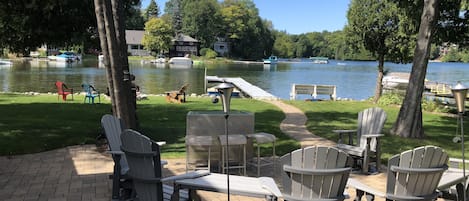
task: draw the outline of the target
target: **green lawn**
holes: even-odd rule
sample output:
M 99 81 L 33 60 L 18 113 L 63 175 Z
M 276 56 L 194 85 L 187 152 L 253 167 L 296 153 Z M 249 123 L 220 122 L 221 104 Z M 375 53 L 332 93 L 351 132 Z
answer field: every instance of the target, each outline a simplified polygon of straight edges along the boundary
M 83 104 L 83 96 L 76 95 L 74 101 L 67 101 L 57 100 L 57 96 L 44 94 L 34 96 L 21 94 L 15 94 L 1 93 L 0 98 L 0 155 L 10 155 L 39 152 L 63 147 L 71 145 L 95 143 L 95 138 L 102 133 L 100 119 L 102 115 L 110 113 L 110 101 L 104 100 L 102 104 Z M 162 149 L 163 157 L 184 157 L 185 152 L 184 143 L 186 120 L 186 114 L 190 111 L 199 111 L 222 110 L 220 103 L 212 104 L 209 98 L 202 98 L 188 97 L 188 102 L 181 104 L 167 104 L 163 96 L 150 96 L 148 100 L 139 101 L 137 111 L 140 124 L 139 131 L 157 141 L 163 140 L 168 143 Z M 394 106 L 380 106 L 387 112 L 388 116 L 384 131 L 386 135 L 382 140 L 383 159 L 384 163 L 392 155 L 414 147 L 430 144 L 442 147 L 447 150 L 452 157 L 461 157 L 460 144 L 453 143 L 452 139 L 456 134 L 456 118 L 451 116 L 431 113 L 424 113 L 424 127 L 426 134 L 426 139 L 406 139 L 396 136 L 390 135 L 389 131 L 397 116 L 399 109 Z M 330 131 L 334 129 L 355 129 L 357 113 L 366 108 L 376 106 L 368 102 L 344 101 L 319 101 L 315 102 L 297 101 L 287 101 L 287 103 L 294 105 L 304 111 L 308 118 L 307 128 L 315 134 L 336 141 L 337 137 Z M 279 138 L 277 145 L 277 154 L 281 155 L 299 148 L 299 143 L 280 132 L 279 125 L 285 116 L 281 110 L 270 104 L 264 102 L 248 99 L 232 99 L 231 110 L 254 112 L 255 116 L 255 130 L 272 133 Z M 469 131 L 469 123 L 465 120 L 465 131 Z M 262 151 L 266 152 L 270 150 L 267 144 Z
M 457 117 L 445 114 L 439 114 L 424 112 L 423 117 L 424 130 L 426 135 L 425 139 L 412 139 L 402 138 L 389 133 L 397 117 L 399 110 L 398 106 L 379 106 L 385 110 L 387 114 L 387 120 L 383 131 L 386 136 L 381 139 L 383 156 L 382 159 L 384 163 L 393 155 L 418 146 L 427 145 L 434 145 L 439 146 L 445 149 L 451 157 L 456 157 L 461 158 L 461 143 L 456 144 L 452 142 L 453 137 L 456 136 L 456 131 Z M 337 129 L 356 129 L 357 119 L 357 113 L 364 109 L 377 106 L 369 102 L 363 101 L 359 102 L 353 101 L 319 101 L 315 102 L 299 101 L 289 101 L 288 103 L 297 107 L 304 111 L 308 118 L 307 128 L 315 134 L 332 140 L 337 141 L 337 135 L 330 131 Z M 469 123 L 466 118 L 464 125 L 464 130 L 469 132 Z M 466 148 L 469 143 L 465 143 Z
M 83 104 L 84 97 L 75 95 L 75 101 L 67 101 L 57 100 L 57 96 L 43 94 L 34 96 L 19 94 L 0 94 L 0 109 L 1 113 L 0 120 L 0 155 L 9 155 L 39 152 L 77 144 L 86 144 L 95 143 L 95 139 L 101 132 L 100 119 L 102 115 L 110 113 L 110 105 L 109 101 L 104 100 L 102 104 Z M 168 157 L 183 157 L 185 153 L 184 143 L 186 120 L 186 114 L 191 111 L 222 110 L 221 104 L 212 104 L 210 98 L 198 98 L 188 97 L 185 104 L 167 104 L 163 96 L 150 96 L 148 100 L 138 101 L 138 107 L 137 111 L 140 124 L 139 131 L 157 141 L 165 140 L 168 144 L 162 147 L 163 156 Z M 278 126 L 284 118 L 284 114 L 275 106 L 262 102 L 249 99 L 232 99 L 231 110 L 249 111 L 255 113 L 255 130 L 273 133 L 279 138 L 277 150 L 280 155 L 299 147 L 299 143 L 282 134 Z M 267 147 L 262 151 L 268 151 Z

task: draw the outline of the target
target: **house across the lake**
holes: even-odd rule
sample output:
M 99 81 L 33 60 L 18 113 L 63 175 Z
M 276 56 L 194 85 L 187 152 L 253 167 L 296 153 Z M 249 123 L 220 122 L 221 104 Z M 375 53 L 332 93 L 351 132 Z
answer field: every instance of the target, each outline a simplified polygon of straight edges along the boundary
M 169 54 L 170 57 L 183 57 L 187 55 L 193 55 L 198 56 L 199 45 L 199 41 L 189 36 L 183 34 L 179 34 L 171 41 L 173 41 L 173 45 L 170 49 Z
M 127 30 L 125 31 L 127 47 L 127 52 L 132 56 L 147 56 L 152 55 L 149 53 L 151 52 L 144 49 L 142 43 L 144 32 L 143 30 Z
M 199 45 L 199 41 L 189 36 L 182 34 L 177 34 L 179 35 L 172 40 L 173 44 L 169 51 L 169 57 L 182 57 L 188 55 L 198 55 Z M 130 56 L 147 56 L 151 55 L 151 52 L 144 49 L 142 44 L 142 40 L 144 35 L 145 30 L 126 30 L 125 32 L 126 34 L 127 50 Z

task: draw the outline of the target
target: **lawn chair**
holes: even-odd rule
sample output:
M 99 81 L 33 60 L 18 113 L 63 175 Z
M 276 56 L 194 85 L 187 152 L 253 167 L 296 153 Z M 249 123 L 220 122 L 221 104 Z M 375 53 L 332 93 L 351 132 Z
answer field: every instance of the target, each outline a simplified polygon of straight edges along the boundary
M 122 132 L 125 128 L 124 124 L 121 119 L 109 114 L 105 114 L 101 119 L 101 124 L 104 130 L 109 148 L 109 152 L 112 156 L 114 163 L 114 168 L 113 175 L 109 177 L 113 180 L 112 191 L 112 199 L 115 200 L 124 199 L 132 196 L 132 183 L 131 179 L 127 175 L 129 168 L 126 158 L 124 154 L 121 150 L 121 141 L 120 136 Z M 167 164 L 167 161 L 162 161 L 162 165 Z
M 350 155 L 356 159 L 356 161 L 361 162 L 362 173 L 368 174 L 369 170 L 369 165 L 372 161 L 376 162 L 376 171 L 371 171 L 372 173 L 379 172 L 379 170 L 381 163 L 380 159 L 381 157 L 380 137 L 385 136 L 381 133 L 385 122 L 387 117 L 386 113 L 381 108 L 375 107 L 373 108 L 369 108 L 359 112 L 358 117 L 358 121 L 357 130 L 334 130 L 332 131 L 339 134 L 339 139 L 337 147 Z M 343 134 L 348 134 L 348 144 L 343 144 Z M 356 133 L 356 145 L 353 142 L 352 134 Z
M 73 99 L 73 88 L 69 88 L 62 82 L 61 81 L 57 81 L 55 84 L 56 88 L 57 88 L 58 98 L 58 100 L 61 95 L 64 102 L 65 101 L 67 100 L 67 95 L 71 94 L 72 96 L 72 101 Z
M 84 102 L 85 104 L 87 99 L 88 99 L 88 103 L 90 103 L 94 104 L 94 101 L 97 96 L 98 98 L 99 104 L 100 102 L 100 92 L 95 89 L 92 85 L 88 84 L 83 84 L 81 85 L 85 93 L 85 97 Z
M 385 193 L 378 191 L 371 187 L 357 180 L 353 179 L 349 179 L 349 186 L 357 190 L 357 196 L 356 200 L 360 200 L 366 191 L 368 200 L 374 200 L 375 195 L 386 198 L 386 200 L 399 200 L 403 201 L 418 200 L 435 200 L 438 195 L 437 188 L 444 172 L 447 168 L 448 154 L 442 149 L 435 146 L 422 146 L 411 150 L 405 151 L 390 158 L 388 162 L 388 167 L 386 189 Z
M 122 144 L 121 148 L 124 152 L 130 168 L 129 175 L 133 180 L 134 187 L 136 191 L 137 200 L 146 201 L 179 200 L 188 200 L 188 192 L 182 192 L 177 188 L 173 189 L 164 186 L 163 182 L 172 182 L 183 179 L 192 179 L 210 174 L 208 171 L 194 172 L 176 176 L 163 178 L 162 176 L 160 154 L 159 145 L 145 136 L 131 129 L 127 129 L 122 132 L 121 138 Z
M 351 171 L 352 159 L 344 152 L 334 147 L 313 146 L 296 150 L 281 157 L 280 161 L 283 166 L 282 176 L 283 188 L 284 189 L 282 193 L 285 200 L 343 200 L 347 197 L 344 194 L 344 190 Z

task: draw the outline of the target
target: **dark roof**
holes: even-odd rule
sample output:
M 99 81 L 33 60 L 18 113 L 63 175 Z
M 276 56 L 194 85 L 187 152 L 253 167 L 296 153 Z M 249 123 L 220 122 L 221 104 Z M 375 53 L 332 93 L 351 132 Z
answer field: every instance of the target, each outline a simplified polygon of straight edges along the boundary
M 190 42 L 197 42 L 199 41 L 189 36 L 183 34 L 179 34 L 171 41 L 175 41 Z

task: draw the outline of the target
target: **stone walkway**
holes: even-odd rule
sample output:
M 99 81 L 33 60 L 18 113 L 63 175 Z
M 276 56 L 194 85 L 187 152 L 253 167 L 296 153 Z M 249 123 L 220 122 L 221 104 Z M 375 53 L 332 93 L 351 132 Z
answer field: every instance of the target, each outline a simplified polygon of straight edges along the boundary
M 110 200 L 111 194 L 111 181 L 109 177 L 113 169 L 113 162 L 109 154 L 99 150 L 93 145 L 83 145 L 81 146 L 73 146 L 51 151 L 34 154 L 21 155 L 8 157 L 0 157 L 0 199 L 6 201 L 106 201 Z M 313 145 L 333 145 L 336 143 L 316 136 L 310 133 L 306 128 L 305 124 L 307 119 L 303 112 L 292 106 L 279 101 L 266 101 L 282 109 L 286 116 L 280 126 L 281 130 L 295 139 L 301 142 L 302 147 Z M 166 159 L 169 163 L 164 170 L 164 175 L 173 175 L 180 174 L 185 172 L 185 159 Z M 214 201 L 221 200 L 227 200 L 227 194 L 204 192 L 199 192 L 200 196 L 205 200 Z M 231 200 L 235 201 L 240 200 L 264 200 L 240 196 L 230 196 Z

